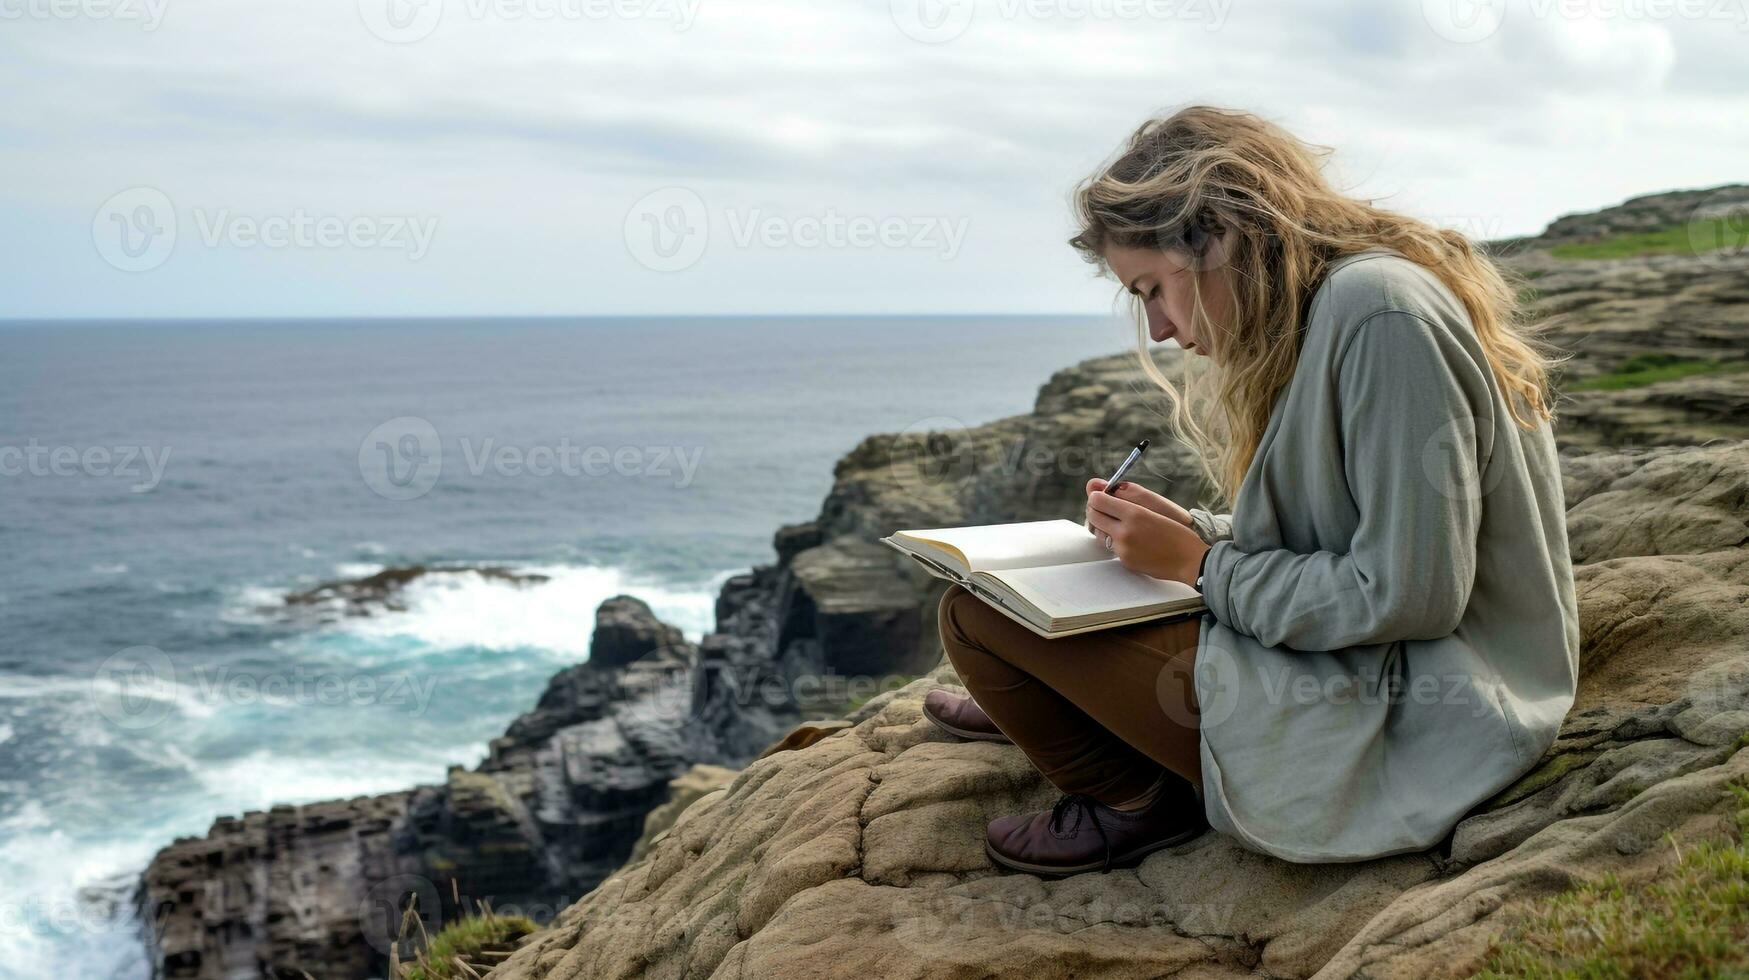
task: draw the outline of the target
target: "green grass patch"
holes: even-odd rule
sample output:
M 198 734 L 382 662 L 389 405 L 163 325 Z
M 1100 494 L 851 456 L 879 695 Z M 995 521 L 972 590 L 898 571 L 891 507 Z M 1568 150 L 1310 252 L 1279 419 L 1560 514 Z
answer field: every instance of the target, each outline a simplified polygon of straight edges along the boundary
M 1614 371 L 1579 381 L 1567 387 L 1572 391 L 1617 390 L 1633 388 L 1696 375 L 1741 371 L 1749 368 L 1749 361 L 1728 361 L 1688 358 L 1667 354 L 1644 354 L 1631 358 Z
M 1645 883 L 1625 884 L 1610 874 L 1544 902 L 1536 912 L 1492 948 L 1481 977 L 1550 980 L 1608 980 L 1653 977 L 1694 978 L 1749 975 L 1749 848 L 1744 841 L 1749 832 L 1749 789 L 1739 783 L 1727 787 L 1735 810 L 1732 816 L 1733 832 L 1728 838 L 1681 846 L 1667 834 L 1664 844 L 1681 854 L 1674 868 Z
M 1703 219 L 1650 232 L 1623 234 L 1595 241 L 1560 244 L 1550 248 L 1550 254 L 1557 258 L 1573 260 L 1604 260 L 1668 254 L 1693 255 L 1728 249 L 1741 251 L 1749 247 L 1749 216 L 1733 214 Z
M 463 918 L 440 931 L 412 963 L 396 965 L 394 980 L 469 980 L 483 975 L 515 949 L 519 942 L 538 929 L 533 921 L 523 916 L 502 916 L 483 909 L 482 914 Z

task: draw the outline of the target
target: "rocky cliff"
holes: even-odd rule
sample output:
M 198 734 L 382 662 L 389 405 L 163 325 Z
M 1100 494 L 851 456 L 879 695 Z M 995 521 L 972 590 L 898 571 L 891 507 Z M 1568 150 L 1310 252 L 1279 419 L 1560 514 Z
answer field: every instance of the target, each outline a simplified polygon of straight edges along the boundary
M 801 719 L 849 713 L 852 724 L 812 725 L 714 792 L 733 770 L 691 769 L 674 804 L 655 815 L 637 859 L 572 907 L 493 977 L 930 975 L 1155 976 L 1167 973 L 1444 973 L 1476 956 L 1520 902 L 1607 867 L 1638 873 L 1658 866 L 1660 832 L 1697 833 L 1721 806 L 1718 785 L 1745 766 L 1734 739 L 1749 723 L 1743 700 L 1749 484 L 1748 374 L 1749 248 L 1591 258 L 1622 235 L 1674 229 L 1749 205 L 1749 187 L 1659 196 L 1556 222 L 1545 236 L 1498 246 L 1528 280 L 1526 300 L 1553 325 L 1547 339 L 1570 352 L 1559 428 L 1586 644 L 1581 699 L 1546 765 L 1470 817 L 1440 852 L 1355 865 L 1306 869 L 1250 854 L 1213 834 L 1128 872 L 1051 882 L 990 873 L 978 838 L 985 820 L 1052 795 L 1014 749 L 939 742 L 917 715 L 923 690 L 955 679 L 940 664 L 933 617 L 938 585 L 874 541 L 897 528 L 1079 515 L 1082 483 L 1129 451 L 1105 436 L 1165 431 L 1159 403 L 1127 354 L 1089 361 L 1053 375 L 1030 414 L 953 432 L 870 436 L 842 460 L 817 518 L 776 532 L 776 562 L 728 581 L 717 604 L 717 629 L 696 648 L 671 643 L 643 658 L 610 655 L 562 674 L 476 771 L 453 770 L 446 786 L 221 820 L 205 839 L 178 842 L 153 861 L 142 890 L 161 976 L 364 976 L 382 960 L 389 913 L 412 892 L 435 919 L 453 912 L 450 889 L 540 911 L 597 884 L 631 852 L 642 816 L 667 798 L 663 783 L 696 762 L 746 765 Z M 1187 453 L 1160 441 L 1139 478 L 1186 504 L 1202 495 Z M 602 637 L 617 636 L 625 606 L 605 610 Z
M 958 682 L 947 665 L 856 712 L 853 726 L 805 748 L 761 759 L 686 809 L 640 860 L 623 869 L 492 974 L 492 980 L 573 980 L 624 977 L 1125 977 L 1192 976 L 1438 976 L 1467 974 L 1524 903 L 1591 876 L 1649 876 L 1676 859 L 1666 833 L 1682 844 L 1720 831 L 1729 802 L 1725 784 L 1749 775 L 1749 522 L 1749 441 L 1639 455 L 1610 452 L 1569 459 L 1565 473 L 1583 627 L 1583 686 L 1557 744 L 1541 767 L 1478 809 L 1434 852 L 1345 865 L 1299 866 L 1246 851 L 1218 833 L 1152 856 L 1137 869 L 1050 881 L 992 871 L 982 849 L 983 824 L 999 814 L 1048 805 L 1055 794 L 1014 747 L 946 741 L 920 714 L 925 691 Z
M 354 978 L 381 975 L 410 896 L 417 896 L 422 920 L 431 932 L 479 899 L 542 919 L 598 884 L 629 857 L 649 811 L 669 799 L 668 783 L 695 762 L 746 761 L 736 744 L 769 744 L 800 719 L 795 706 L 779 702 L 741 711 L 734 685 L 715 678 L 716 653 L 697 650 L 635 598 L 621 596 L 601 604 L 588 661 L 553 676 L 535 708 L 515 720 L 476 769 L 451 768 L 444 783 L 382 796 L 273 809 L 219 820 L 205 837 L 178 841 L 159 853 L 143 875 L 138 899 L 157 976 L 180 978 L 287 977 Z M 426 573 L 424 569 L 395 569 L 355 583 L 331 583 L 287 599 L 290 610 L 320 606 L 341 615 L 369 615 L 375 606 L 392 607 L 398 587 Z M 769 665 L 744 667 L 732 680 L 755 686 L 765 680 Z
M 1684 843 L 1730 833 L 1731 786 L 1749 778 L 1749 460 L 1749 373 L 1749 187 L 1648 196 L 1600 213 L 1561 218 L 1545 236 L 1496 246 L 1529 283 L 1525 296 L 1553 344 L 1571 353 L 1562 375 L 1560 442 L 1582 624 L 1582 688 L 1556 745 L 1537 769 L 1469 815 L 1435 851 L 1347 865 L 1299 866 L 1251 853 L 1216 833 L 1150 858 L 1136 870 L 1050 881 L 992 872 L 980 846 L 983 825 L 998 814 L 1045 805 L 1055 794 L 1012 747 L 944 741 L 919 714 L 924 691 L 957 682 L 947 665 L 853 713 L 847 727 L 800 749 L 773 753 L 701 796 L 709 772 L 691 773 L 684 793 L 697 798 L 640 845 L 641 855 L 492 974 L 493 980 L 708 976 L 1439 976 L 1468 974 L 1534 902 L 1582 881 L 1655 879 L 1680 857 Z M 931 643 L 932 586 L 868 545 L 895 527 L 1078 514 L 1079 484 L 1092 465 L 1060 465 L 1071 453 L 1110 458 L 1096 433 L 1133 431 L 1152 419 L 1139 379 L 1123 357 L 1089 362 L 1052 378 L 1032 415 L 960 432 L 870 438 L 842 462 L 818 520 L 785 533 L 803 546 L 779 564 L 793 576 L 783 605 L 851 608 L 864 619 L 852 662 L 882 644 L 909 663 L 940 660 Z M 1154 457 L 1152 481 L 1183 502 L 1198 492 L 1181 455 Z M 776 633 L 777 650 L 803 637 L 806 628 Z M 1618 247 L 1626 235 L 1646 236 L 1646 247 Z

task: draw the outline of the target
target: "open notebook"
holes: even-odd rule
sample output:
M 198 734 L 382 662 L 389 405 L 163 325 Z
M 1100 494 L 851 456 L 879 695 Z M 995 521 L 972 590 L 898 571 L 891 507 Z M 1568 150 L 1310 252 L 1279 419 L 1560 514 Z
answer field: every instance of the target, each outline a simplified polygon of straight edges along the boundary
M 880 540 L 920 562 L 931 574 L 963 585 L 997 609 L 1046 638 L 1066 636 L 1199 611 L 1205 608 L 1201 594 L 1183 583 L 1156 579 L 1127 569 L 1081 525 L 1066 519 L 987 526 L 901 531 Z

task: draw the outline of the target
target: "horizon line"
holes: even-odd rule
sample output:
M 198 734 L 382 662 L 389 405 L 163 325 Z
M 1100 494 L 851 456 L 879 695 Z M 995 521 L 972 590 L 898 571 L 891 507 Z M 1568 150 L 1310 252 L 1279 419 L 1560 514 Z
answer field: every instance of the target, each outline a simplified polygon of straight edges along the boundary
M 640 313 L 606 314 L 593 313 L 513 314 L 264 314 L 171 316 L 0 316 L 0 326 L 45 324 L 198 323 L 389 321 L 557 320 L 787 319 L 867 319 L 919 317 L 952 318 L 1030 317 L 1039 318 L 1089 318 L 1114 317 L 1118 314 L 1077 311 L 1020 312 L 1012 311 L 949 312 L 909 311 L 872 313 L 818 312 L 678 313 Z

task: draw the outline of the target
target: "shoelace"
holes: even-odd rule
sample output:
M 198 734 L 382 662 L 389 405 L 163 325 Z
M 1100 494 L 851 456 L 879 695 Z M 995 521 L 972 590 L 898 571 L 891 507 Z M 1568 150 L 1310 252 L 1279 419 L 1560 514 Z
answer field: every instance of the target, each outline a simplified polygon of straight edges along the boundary
M 1097 818 L 1097 808 L 1102 805 L 1094 798 L 1086 794 L 1073 793 L 1062 796 L 1053 806 L 1049 826 L 1054 833 L 1061 832 L 1063 818 L 1072 812 L 1085 815 L 1099 836 L 1104 852 L 1102 873 L 1110 872 L 1112 865 L 1112 851 L 1109 839 L 1102 825 Z

